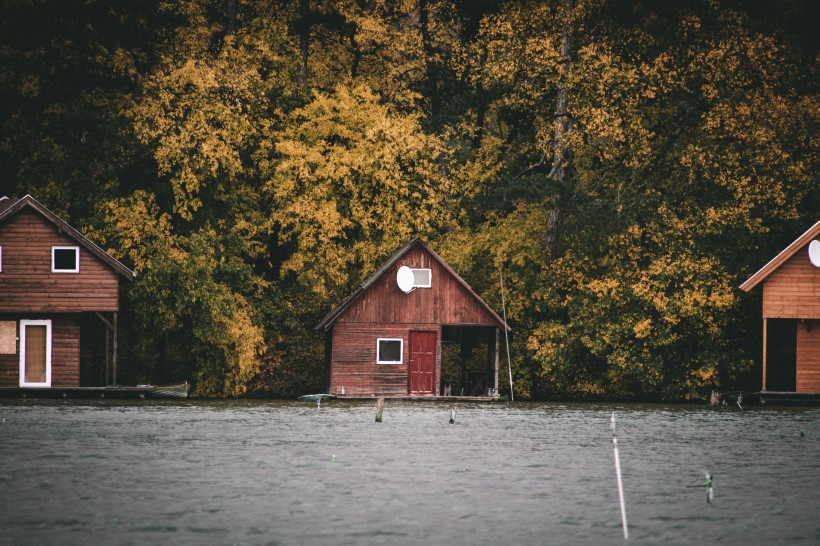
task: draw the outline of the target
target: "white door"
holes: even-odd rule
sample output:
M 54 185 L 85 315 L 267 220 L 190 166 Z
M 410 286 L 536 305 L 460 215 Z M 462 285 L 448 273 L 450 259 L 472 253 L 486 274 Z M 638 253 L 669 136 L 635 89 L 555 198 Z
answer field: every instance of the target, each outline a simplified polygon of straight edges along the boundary
M 51 320 L 20 320 L 20 387 L 51 387 Z

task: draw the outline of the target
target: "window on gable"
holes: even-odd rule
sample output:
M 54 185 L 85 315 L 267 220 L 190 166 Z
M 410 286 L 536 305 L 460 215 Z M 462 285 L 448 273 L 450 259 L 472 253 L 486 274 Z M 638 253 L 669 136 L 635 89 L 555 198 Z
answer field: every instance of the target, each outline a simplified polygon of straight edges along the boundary
M 52 249 L 52 272 L 79 272 L 79 247 L 55 246 Z
M 410 269 L 413 273 L 414 283 L 414 287 L 419 288 L 430 288 L 432 285 L 432 278 L 431 269 L 427 268 L 420 268 L 418 269 Z
M 403 339 L 399 338 L 377 338 L 377 364 L 402 364 L 403 346 Z

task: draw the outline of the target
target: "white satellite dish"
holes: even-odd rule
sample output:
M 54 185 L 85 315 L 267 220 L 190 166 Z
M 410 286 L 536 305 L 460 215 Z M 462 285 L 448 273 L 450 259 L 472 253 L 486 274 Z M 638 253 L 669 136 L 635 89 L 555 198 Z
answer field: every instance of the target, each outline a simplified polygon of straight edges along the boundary
M 415 281 L 413 272 L 410 267 L 405 266 L 401 266 L 397 272 L 396 279 L 399 288 L 405 293 L 410 293 L 414 288 Z
M 809 258 L 812 264 L 817 267 L 820 267 L 820 241 L 814 240 L 809 244 L 809 248 L 808 250 L 809 254 Z

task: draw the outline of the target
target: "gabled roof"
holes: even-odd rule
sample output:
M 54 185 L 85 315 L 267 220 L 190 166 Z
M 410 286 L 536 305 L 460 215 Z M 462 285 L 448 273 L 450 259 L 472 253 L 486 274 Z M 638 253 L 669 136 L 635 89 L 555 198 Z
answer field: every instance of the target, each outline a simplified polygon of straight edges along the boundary
M 56 215 L 30 195 L 17 200 L 4 197 L 0 198 L 0 225 L 25 207 L 29 207 L 37 212 L 54 224 L 66 235 L 73 239 L 78 243 L 111 267 L 118 273 L 129 280 L 135 280 L 136 274 Z
M 740 289 L 748 292 L 764 280 L 805 245 L 820 234 L 820 220 L 810 228 L 764 266 L 741 285 Z
M 357 289 L 341 304 L 333 310 L 316 326 L 314 330 L 328 330 L 339 317 L 393 265 L 412 248 L 416 246 L 422 247 L 466 289 L 470 295 L 476 299 L 496 320 L 500 328 L 505 328 L 510 331 L 510 327 L 487 305 L 481 297 L 477 295 L 467 283 L 431 248 L 418 238 L 414 238 L 402 247 L 383 264 Z

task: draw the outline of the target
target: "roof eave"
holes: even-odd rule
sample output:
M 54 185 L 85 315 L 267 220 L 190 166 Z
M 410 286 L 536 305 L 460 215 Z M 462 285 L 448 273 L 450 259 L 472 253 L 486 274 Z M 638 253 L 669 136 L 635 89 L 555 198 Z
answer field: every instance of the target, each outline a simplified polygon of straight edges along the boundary
M 738 287 L 745 292 L 749 292 L 763 281 L 808 242 L 820 233 L 820 221 L 817 222 L 765 265 L 742 284 Z
M 481 303 L 497 322 L 498 327 L 508 332 L 512 331 L 508 324 L 480 297 L 472 289 L 449 265 L 446 261 L 424 242 L 418 238 L 414 238 L 398 250 L 343 302 L 329 313 L 313 330 L 318 331 L 328 331 L 347 308 L 396 262 L 416 244 L 420 245 L 425 249 L 475 298 Z
M 118 273 L 127 279 L 131 281 L 135 280 L 136 274 L 131 270 L 59 217 L 30 195 L 26 195 L 0 213 L 0 224 L 7 218 L 15 214 L 25 207 L 29 206 L 45 217 L 54 224 L 67 235 L 79 243 L 111 267 Z

